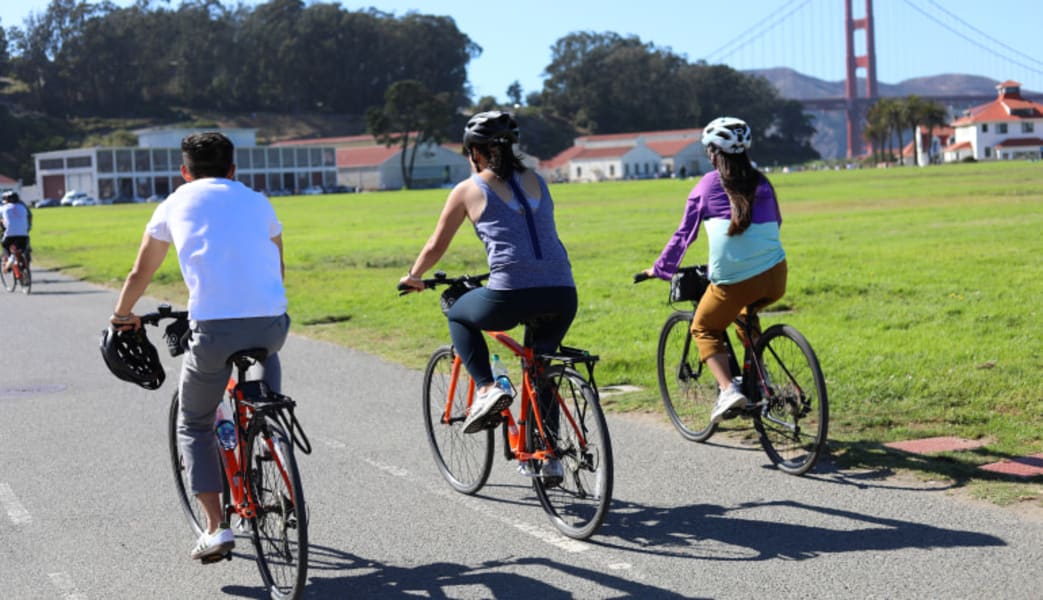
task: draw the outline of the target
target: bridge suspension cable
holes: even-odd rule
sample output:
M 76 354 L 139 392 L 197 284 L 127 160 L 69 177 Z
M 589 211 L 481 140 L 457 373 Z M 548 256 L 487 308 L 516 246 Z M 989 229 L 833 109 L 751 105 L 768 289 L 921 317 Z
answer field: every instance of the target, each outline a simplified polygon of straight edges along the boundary
M 784 4 L 722 46 L 705 56 L 704 60 L 709 63 L 725 59 L 752 42 L 754 38 L 749 35 L 753 32 L 757 31 L 761 26 L 770 21 L 769 25 L 757 34 L 762 35 L 767 33 L 783 22 L 790 16 L 805 6 L 811 0 L 790 0 Z M 800 4 L 777 19 L 775 17 L 799 2 Z

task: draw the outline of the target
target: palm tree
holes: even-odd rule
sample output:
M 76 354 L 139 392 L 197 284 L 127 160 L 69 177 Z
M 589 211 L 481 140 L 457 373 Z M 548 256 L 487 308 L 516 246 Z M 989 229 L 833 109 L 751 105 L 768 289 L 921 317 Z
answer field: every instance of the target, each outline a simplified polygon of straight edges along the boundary
M 933 132 L 936 127 L 943 127 L 948 124 L 948 110 L 940 103 L 936 101 L 925 101 L 921 115 L 922 123 L 927 127 L 928 133 L 928 141 L 933 140 Z

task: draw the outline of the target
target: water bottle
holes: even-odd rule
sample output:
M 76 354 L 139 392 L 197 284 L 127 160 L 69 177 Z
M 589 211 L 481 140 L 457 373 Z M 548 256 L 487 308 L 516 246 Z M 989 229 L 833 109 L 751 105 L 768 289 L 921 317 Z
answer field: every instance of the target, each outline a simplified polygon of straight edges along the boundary
M 215 430 L 221 448 L 225 450 L 233 450 L 237 444 L 237 438 L 236 429 L 234 423 L 228 419 L 222 405 L 218 405 L 217 409 Z
M 506 367 L 497 354 L 493 354 L 491 366 L 495 384 L 507 394 L 513 397 L 513 388 L 508 375 Z

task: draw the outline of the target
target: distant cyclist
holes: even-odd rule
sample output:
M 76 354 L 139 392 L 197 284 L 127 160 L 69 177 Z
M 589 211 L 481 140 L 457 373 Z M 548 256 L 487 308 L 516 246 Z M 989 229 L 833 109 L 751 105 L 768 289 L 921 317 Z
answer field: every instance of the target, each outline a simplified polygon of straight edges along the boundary
M 534 351 L 546 353 L 556 351 L 575 317 L 578 298 L 566 249 L 557 235 L 552 198 L 543 177 L 525 168 L 512 149 L 520 133 L 513 115 L 496 110 L 474 115 L 465 126 L 462 150 L 471 162 L 474 174 L 452 188 L 432 235 L 400 284 L 422 290 L 421 276 L 441 258 L 464 220 L 469 219 L 486 248 L 490 277 L 486 286 L 464 294 L 448 311 L 450 340 L 479 391 L 463 428 L 470 434 L 498 425 L 501 411 L 510 405 L 513 398 L 494 385 L 484 330 L 507 330 L 538 316 L 540 321 L 530 328 Z M 542 473 L 560 472 L 560 464 L 544 465 Z
M 264 364 L 264 379 L 274 392 L 280 389 L 281 370 L 277 352 L 284 345 L 290 322 L 283 280 L 282 226 L 268 198 L 235 180 L 234 146 L 221 132 L 206 132 L 187 136 L 183 139 L 181 175 L 186 182 L 157 207 L 147 226 L 135 262 L 120 292 L 110 323 L 118 329 L 140 328 L 140 318 L 132 312 L 173 243 L 189 294 L 188 309 L 192 334 L 182 367 L 179 384 L 181 410 L 178 421 L 178 440 L 192 494 L 196 494 L 206 515 L 207 527 L 190 554 L 193 559 L 225 554 L 234 547 L 234 534 L 223 521 L 220 497 L 223 476 L 214 432 L 215 412 L 232 371 L 227 359 L 236 351 L 262 347 L 270 353 Z
M 11 265 L 9 247 L 14 244 L 24 255 L 26 262 L 30 261 L 30 240 L 29 235 L 32 225 L 32 214 L 30 210 L 21 200 L 17 192 L 7 191 L 2 194 L 2 206 L 0 206 L 0 225 L 3 231 L 0 241 L 2 248 L 3 270 L 8 273 L 11 269 Z
M 786 256 L 780 241 L 781 215 L 773 186 L 765 176 L 753 166 L 747 152 L 752 140 L 751 128 L 744 121 L 731 117 L 721 117 L 712 121 L 703 129 L 702 142 L 715 169 L 701 178 L 689 195 L 680 225 L 668 242 L 653 267 L 644 271 L 647 275 L 668 279 L 675 273 L 686 251 L 698 236 L 700 224 L 705 227 L 709 246 L 709 278 L 711 283 L 698 305 L 692 324 L 692 332 L 701 358 L 709 367 L 721 390 L 711 416 L 712 423 L 718 422 L 727 411 L 746 403 L 746 399 L 731 379 L 723 331 L 752 304 L 762 307 L 779 300 L 785 293 L 787 274 Z

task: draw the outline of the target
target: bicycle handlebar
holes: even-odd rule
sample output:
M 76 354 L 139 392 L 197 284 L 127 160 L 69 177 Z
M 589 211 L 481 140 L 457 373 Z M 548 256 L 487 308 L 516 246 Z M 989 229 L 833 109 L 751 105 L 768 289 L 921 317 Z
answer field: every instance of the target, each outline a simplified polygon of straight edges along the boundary
M 158 326 L 160 322 L 165 319 L 179 320 L 183 319 L 187 320 L 188 316 L 188 311 L 174 311 L 170 305 L 166 304 L 160 304 L 155 312 L 144 314 L 139 317 L 143 325 L 147 324 L 149 325 Z
M 420 280 L 424 289 L 433 289 L 439 286 L 450 286 L 460 284 L 467 285 L 470 287 L 477 287 L 491 275 L 488 273 L 477 275 L 471 275 L 467 274 L 457 277 L 449 278 L 445 272 L 441 271 L 436 271 L 433 278 Z M 400 292 L 399 296 L 404 295 L 414 288 L 401 283 L 399 283 L 396 288 Z

